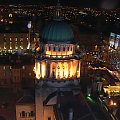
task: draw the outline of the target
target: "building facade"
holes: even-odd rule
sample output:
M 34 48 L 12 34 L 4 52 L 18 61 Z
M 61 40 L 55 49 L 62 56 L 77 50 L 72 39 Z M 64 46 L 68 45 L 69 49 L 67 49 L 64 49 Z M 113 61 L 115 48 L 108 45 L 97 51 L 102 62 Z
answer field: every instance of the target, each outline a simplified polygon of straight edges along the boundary
M 66 91 L 73 91 L 74 89 L 79 87 L 80 77 L 80 69 L 81 63 L 80 58 L 78 54 L 76 54 L 76 49 L 77 49 L 74 38 L 73 32 L 70 26 L 65 22 L 63 20 L 59 15 L 59 9 L 60 11 L 59 5 L 56 14 L 57 15 L 53 20 L 53 21 L 48 24 L 44 29 L 41 38 L 40 47 L 40 51 L 36 52 L 35 66 L 34 70 L 36 75 L 36 79 L 35 98 L 36 116 L 36 120 L 54 120 L 56 116 L 55 115 L 54 106 L 56 105 L 60 106 L 59 102 L 58 101 L 58 92 L 61 91 L 65 92 Z
M 11 57 L 9 56 L 0 57 L 1 62 L 0 65 L 0 86 L 3 87 L 7 87 L 15 89 L 16 87 L 16 89 L 20 89 L 22 86 L 26 86 L 28 82 L 28 87 L 31 83 L 31 86 L 34 86 L 34 79 L 35 75 L 33 71 L 34 65 L 34 60 L 29 56 L 30 57 L 26 56 L 22 56 L 12 55 Z M 23 59 L 26 58 L 26 60 Z
M 28 48 L 29 50 L 29 43 L 33 49 L 35 45 L 39 40 L 39 34 L 35 33 L 33 36 L 32 33 L 0 33 L 0 53 L 2 54 L 7 52 L 9 53 L 13 53 L 17 51 L 21 52 L 25 52 Z

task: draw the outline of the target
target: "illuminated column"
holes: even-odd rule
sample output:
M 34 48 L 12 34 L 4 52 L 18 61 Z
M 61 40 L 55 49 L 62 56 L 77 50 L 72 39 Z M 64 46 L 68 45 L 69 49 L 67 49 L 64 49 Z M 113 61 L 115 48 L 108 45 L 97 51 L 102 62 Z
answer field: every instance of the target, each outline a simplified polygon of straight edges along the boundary
M 61 73 L 60 68 L 60 63 L 58 61 L 56 64 L 56 78 L 60 78 L 60 71 Z
M 50 66 L 50 79 L 52 76 L 52 65 L 53 63 L 51 61 Z
M 68 78 L 68 63 L 66 61 L 64 64 L 64 74 L 65 78 Z
M 71 62 L 70 73 L 70 77 L 72 77 L 73 73 L 73 69 L 72 60 Z
M 49 59 L 47 63 L 46 61 L 46 75 L 48 79 L 50 76 L 50 67 L 51 61 Z
M 58 78 L 58 74 L 57 63 L 56 66 L 56 78 Z
M 36 76 L 37 79 L 40 79 L 40 75 L 41 77 L 40 72 L 40 64 L 37 60 L 35 63 L 35 68 L 34 69 Z
M 63 79 L 65 76 L 65 65 L 66 64 L 62 63 L 63 75 Z
M 42 76 L 42 64 L 40 60 L 40 79 Z
M 61 79 L 63 75 L 62 63 L 60 62 L 58 62 L 58 74 Z
M 46 62 L 45 61 L 41 63 L 41 76 L 43 79 L 46 75 Z
M 78 62 L 77 71 L 76 75 L 78 79 L 80 76 L 80 59 Z

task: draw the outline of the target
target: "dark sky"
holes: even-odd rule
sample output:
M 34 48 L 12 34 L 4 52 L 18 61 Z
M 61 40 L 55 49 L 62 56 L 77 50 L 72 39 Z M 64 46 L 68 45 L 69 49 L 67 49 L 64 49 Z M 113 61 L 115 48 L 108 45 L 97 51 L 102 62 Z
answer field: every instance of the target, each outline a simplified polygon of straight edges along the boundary
M 118 7 L 120 3 L 120 0 L 59 0 L 62 5 L 78 6 L 83 7 L 104 7 L 111 8 Z M 57 0 L 0 0 L 0 4 L 40 4 L 51 5 L 55 5 L 57 2 Z
M 0 3 L 5 4 L 17 4 L 15 3 L 20 4 L 44 4 L 49 5 L 47 4 L 53 5 L 57 3 L 57 0 L 0 0 Z M 96 1 L 98 0 L 59 0 L 62 5 L 76 5 L 74 6 L 79 5 L 77 6 L 81 5 L 79 6 L 85 6 L 83 5 L 88 6 L 92 6 L 96 5 Z

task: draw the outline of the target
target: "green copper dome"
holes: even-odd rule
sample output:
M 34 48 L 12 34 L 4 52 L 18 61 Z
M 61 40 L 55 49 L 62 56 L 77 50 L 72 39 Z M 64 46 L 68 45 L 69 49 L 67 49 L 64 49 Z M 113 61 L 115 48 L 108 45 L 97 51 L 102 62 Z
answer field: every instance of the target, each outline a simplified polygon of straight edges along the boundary
M 63 21 L 58 19 L 59 20 L 55 19 L 47 25 L 44 29 L 42 35 L 42 40 L 46 43 L 52 43 L 50 44 L 59 43 L 72 43 L 74 39 L 74 37 L 72 29 L 67 23 Z

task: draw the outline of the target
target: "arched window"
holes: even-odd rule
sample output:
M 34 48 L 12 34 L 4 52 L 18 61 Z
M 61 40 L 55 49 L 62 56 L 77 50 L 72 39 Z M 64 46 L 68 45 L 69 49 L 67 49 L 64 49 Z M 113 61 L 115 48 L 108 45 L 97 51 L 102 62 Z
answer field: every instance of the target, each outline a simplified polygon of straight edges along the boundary
M 22 117 L 25 117 L 25 111 L 22 111 Z

